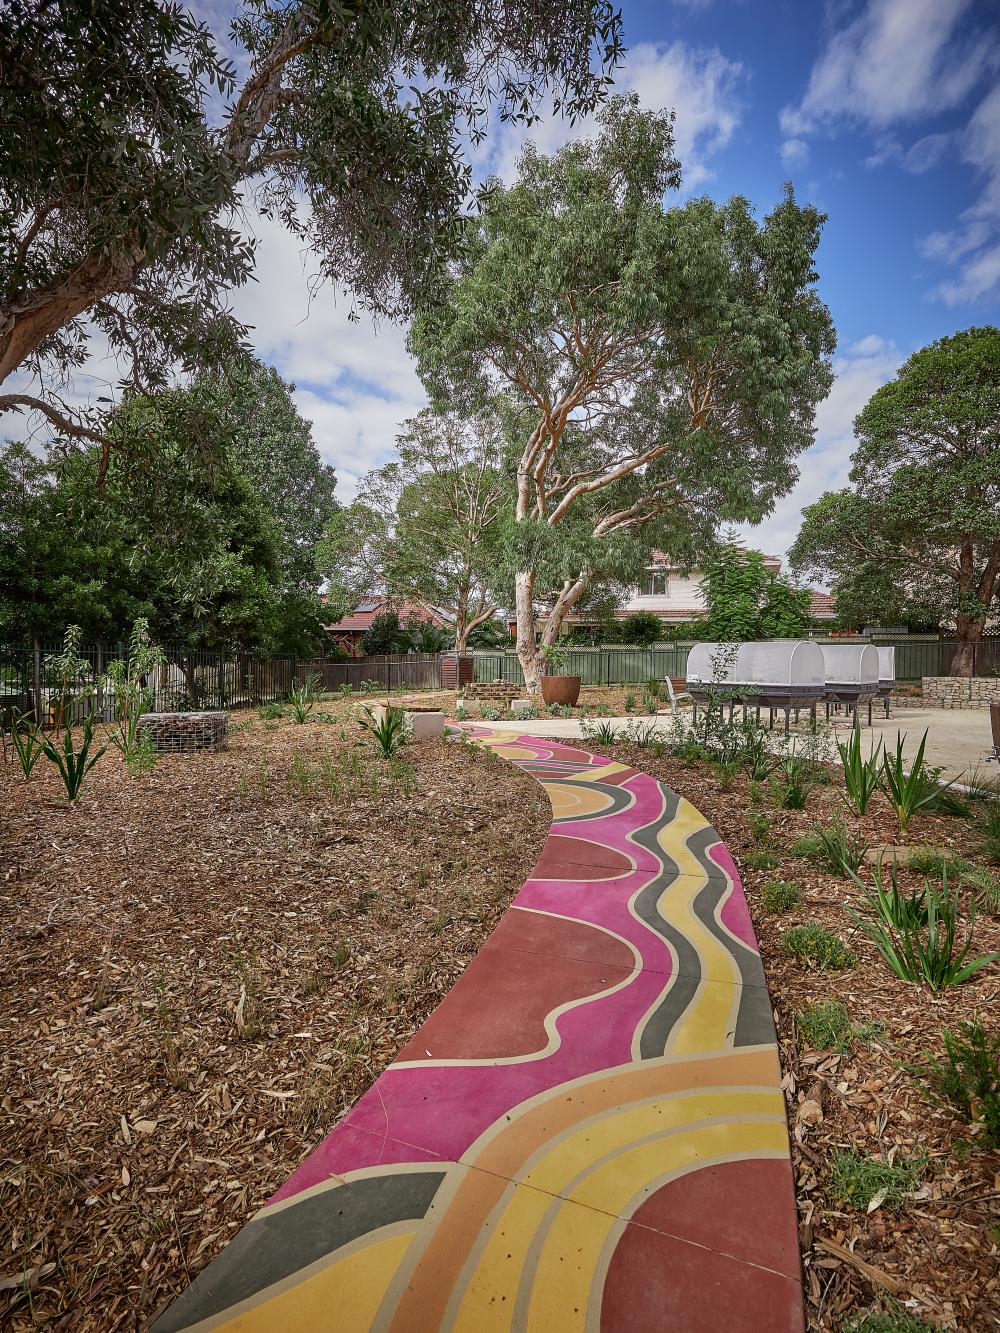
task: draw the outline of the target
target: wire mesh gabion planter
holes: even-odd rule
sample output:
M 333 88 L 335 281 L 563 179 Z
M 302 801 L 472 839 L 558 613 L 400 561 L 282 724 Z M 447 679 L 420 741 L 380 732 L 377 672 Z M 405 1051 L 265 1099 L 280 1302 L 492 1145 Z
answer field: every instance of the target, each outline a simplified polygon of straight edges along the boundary
M 160 755 L 192 752 L 200 750 L 220 751 L 228 747 L 228 715 L 221 711 L 148 713 L 141 716 L 138 723 L 138 738 L 150 737 L 153 750 Z

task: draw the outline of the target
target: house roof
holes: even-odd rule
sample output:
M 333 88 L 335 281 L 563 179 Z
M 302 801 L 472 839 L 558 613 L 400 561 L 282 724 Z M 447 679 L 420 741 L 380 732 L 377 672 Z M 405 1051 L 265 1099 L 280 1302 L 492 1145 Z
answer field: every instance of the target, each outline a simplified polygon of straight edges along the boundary
M 659 550 L 652 550 L 651 555 L 651 566 L 664 566 L 668 569 L 684 569 L 689 567 L 675 562 L 671 556 Z M 766 567 L 774 572 L 780 571 L 782 562 L 780 557 L 764 553 L 760 553 Z M 746 551 L 749 549 L 741 546 L 739 549 Z M 698 569 L 696 565 L 691 569 Z
M 451 626 L 455 617 L 446 610 L 423 603 L 411 602 L 392 602 L 387 598 L 373 598 L 360 603 L 353 611 L 338 621 L 327 625 L 326 629 L 332 633 L 363 632 L 370 628 L 377 616 L 390 609 L 397 611 L 401 622 L 418 621 L 442 627 Z
M 814 589 L 810 589 L 810 613 L 814 618 L 832 619 L 836 617 L 837 611 L 836 599 L 833 595 Z

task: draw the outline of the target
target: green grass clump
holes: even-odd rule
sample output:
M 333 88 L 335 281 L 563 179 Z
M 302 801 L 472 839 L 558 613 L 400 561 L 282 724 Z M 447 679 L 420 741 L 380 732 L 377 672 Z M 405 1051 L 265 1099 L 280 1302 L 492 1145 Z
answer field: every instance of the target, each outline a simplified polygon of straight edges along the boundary
M 852 1022 L 845 1005 L 840 1000 L 816 1001 L 795 1014 L 795 1022 L 805 1045 L 814 1050 L 828 1050 L 845 1055 L 851 1048 L 855 1040 L 864 1041 L 878 1040 L 885 1037 L 885 1026 L 876 1020 L 856 1024 Z
M 969 864 L 941 848 L 925 846 L 910 849 L 906 863 L 909 868 L 919 873 L 936 875 L 940 877 L 946 872 L 950 875 L 961 872 Z
M 929 1323 L 911 1314 L 893 1302 L 884 1312 L 869 1311 L 855 1317 L 843 1326 L 843 1333 L 939 1333 L 939 1327 Z
M 782 935 L 782 946 L 786 953 L 803 961 L 811 963 L 824 970 L 844 970 L 855 966 L 856 957 L 836 934 L 816 922 L 792 927 Z
M 794 882 L 776 879 L 772 879 L 765 882 L 761 889 L 761 897 L 764 908 L 768 913 L 775 914 L 788 911 L 799 905 L 802 901 L 800 890 Z
M 787 850 L 789 855 L 803 859 L 811 859 L 822 854 L 823 846 L 823 841 L 818 833 L 809 833 L 804 835 L 791 844 Z
M 778 863 L 777 858 L 771 853 L 764 849 L 755 848 L 746 853 L 743 859 L 744 867 L 749 870 L 766 871 L 774 869 Z
M 960 878 L 962 885 L 970 890 L 975 896 L 980 909 L 992 915 L 1000 915 L 1000 876 L 987 867 L 966 863 L 960 871 Z
M 1000 864 L 1000 801 L 983 802 L 983 807 L 976 821 L 976 833 L 978 849 L 986 859 L 995 864 Z
M 867 1209 L 874 1199 L 881 1197 L 882 1206 L 892 1209 L 899 1209 L 916 1188 L 926 1168 L 926 1158 L 917 1154 L 911 1158 L 896 1157 L 891 1164 L 886 1158 L 866 1156 L 849 1151 L 838 1151 L 833 1156 L 831 1166 L 831 1187 L 836 1200 L 859 1209 Z

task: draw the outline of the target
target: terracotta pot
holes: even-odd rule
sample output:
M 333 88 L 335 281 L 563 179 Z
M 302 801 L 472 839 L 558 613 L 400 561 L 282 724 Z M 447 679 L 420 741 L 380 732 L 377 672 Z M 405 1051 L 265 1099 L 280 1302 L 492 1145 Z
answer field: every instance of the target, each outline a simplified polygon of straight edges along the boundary
M 582 680 L 580 676 L 546 675 L 540 678 L 541 691 L 544 702 L 550 706 L 556 704 L 573 707 L 578 703 Z

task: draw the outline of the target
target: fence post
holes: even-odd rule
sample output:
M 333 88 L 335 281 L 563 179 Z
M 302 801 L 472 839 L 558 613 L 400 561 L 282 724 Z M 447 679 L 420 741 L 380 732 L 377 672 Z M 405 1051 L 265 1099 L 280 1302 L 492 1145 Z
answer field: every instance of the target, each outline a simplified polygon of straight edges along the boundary
M 43 725 L 43 717 L 41 691 L 41 646 L 39 638 L 36 633 L 32 640 L 32 682 L 35 711 L 35 720 L 38 727 Z

